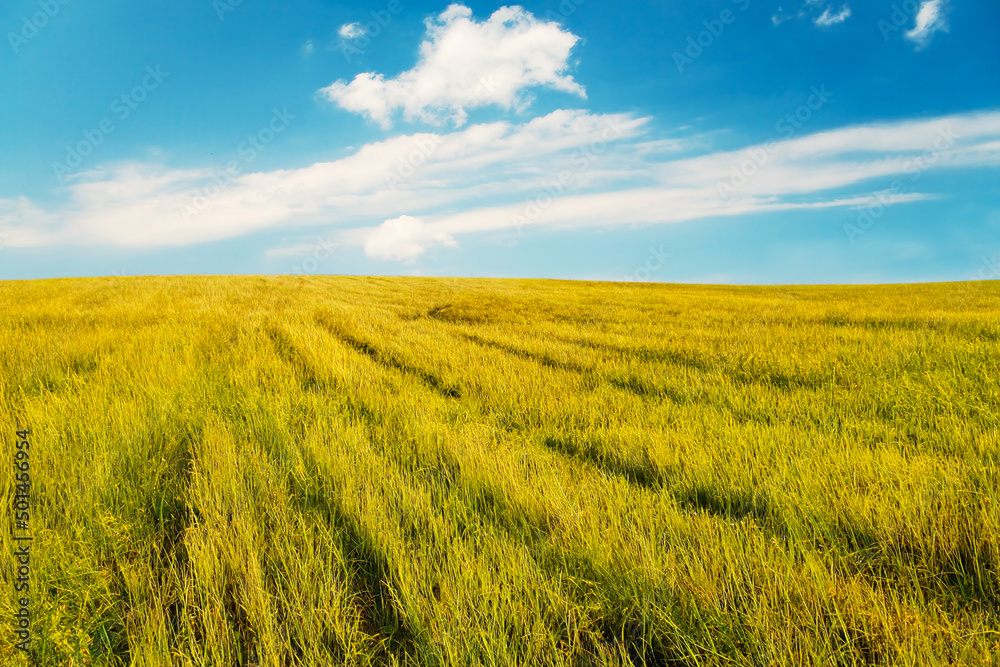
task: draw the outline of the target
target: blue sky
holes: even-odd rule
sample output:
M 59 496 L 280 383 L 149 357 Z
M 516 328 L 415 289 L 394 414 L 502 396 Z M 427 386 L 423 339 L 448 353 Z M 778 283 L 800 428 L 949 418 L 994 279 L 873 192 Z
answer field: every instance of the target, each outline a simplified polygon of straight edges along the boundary
M 68 0 L 10 0 L 0 10 L 0 279 L 95 275 L 259 273 L 491 276 L 727 283 L 855 283 L 957 280 L 1000 277 L 1000 7 L 988 0 L 915 0 L 903 2 L 721 0 L 701 3 L 556 0 L 509 5 L 388 0 L 360 3 L 205 0 L 133 3 Z

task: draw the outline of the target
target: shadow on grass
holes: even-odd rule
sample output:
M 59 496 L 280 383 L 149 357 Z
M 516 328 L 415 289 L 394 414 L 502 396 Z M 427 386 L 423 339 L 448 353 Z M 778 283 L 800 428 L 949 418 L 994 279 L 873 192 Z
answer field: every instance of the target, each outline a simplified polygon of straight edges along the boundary
M 547 367 L 559 370 L 578 373 L 586 373 L 590 370 L 576 363 L 556 359 L 547 354 L 528 351 L 502 342 L 490 340 L 474 334 L 460 333 L 461 337 L 477 345 L 501 351 L 516 357 L 534 362 Z
M 629 392 L 641 397 L 665 397 L 673 403 L 678 405 L 696 402 L 690 395 L 671 387 L 658 386 L 633 375 L 608 378 L 607 382 L 620 390 Z
M 351 588 L 357 591 L 363 631 L 375 639 L 374 645 L 382 648 L 392 654 L 377 656 L 376 664 L 409 664 L 414 655 L 414 637 L 404 613 L 396 607 L 393 589 L 391 564 L 379 546 L 364 529 L 359 520 L 345 512 L 338 504 L 331 502 L 324 494 L 301 487 L 292 480 L 290 491 L 291 502 L 299 511 L 318 515 L 331 527 L 338 546 L 348 561 Z
M 702 357 L 689 352 L 671 349 L 661 349 L 644 346 L 629 346 L 600 341 L 571 337 L 561 337 L 560 340 L 581 347 L 590 348 L 644 361 L 663 362 L 686 367 L 700 371 L 710 371 L 714 365 Z
M 570 437 L 549 435 L 542 438 L 541 444 L 551 450 L 571 459 L 583 461 L 605 472 L 622 478 L 635 485 L 652 490 L 660 490 L 666 481 L 664 474 L 648 457 L 643 461 L 633 461 L 622 456 L 612 448 L 587 440 L 581 441 Z
M 114 556 L 108 556 L 102 559 L 101 566 L 110 573 L 109 590 L 119 600 L 118 604 L 105 612 L 105 617 L 95 621 L 90 629 L 91 641 L 88 648 L 92 658 L 99 660 L 103 658 L 107 660 L 107 664 L 126 666 L 132 664 L 131 651 L 126 624 L 133 610 L 133 601 L 120 566 Z
M 921 540 L 915 535 L 899 534 L 888 536 L 880 536 L 848 519 L 841 519 L 836 525 L 820 524 L 819 533 L 824 543 L 819 547 L 838 551 L 845 555 L 844 565 L 848 570 L 878 582 L 889 580 L 904 582 L 920 581 L 923 592 L 943 597 L 963 607 L 968 603 L 974 603 L 996 614 L 1000 611 L 1000 579 L 997 559 L 985 540 L 977 540 L 980 536 L 967 529 L 957 539 L 936 541 Z
M 293 368 L 303 390 L 308 391 L 317 391 L 326 384 L 322 381 L 321 374 L 294 343 L 288 333 L 281 327 L 269 322 L 265 327 L 265 332 L 274 345 L 276 355 Z
M 580 629 L 580 644 L 574 664 L 587 665 L 605 665 L 607 656 L 612 656 L 615 664 L 654 667 L 694 667 L 704 663 L 697 647 L 710 643 L 696 639 L 711 636 L 711 642 L 725 653 L 739 643 L 733 632 L 733 622 L 706 608 L 700 608 L 683 593 L 652 581 L 644 582 L 645 592 L 640 599 L 633 598 L 634 589 L 624 590 L 621 582 L 611 578 L 588 557 L 567 552 L 541 551 L 535 549 L 534 556 L 540 567 L 552 577 L 565 581 L 564 591 L 582 605 L 595 607 Z M 657 608 L 657 618 L 667 611 L 674 622 L 666 626 L 650 612 L 653 607 Z
M 752 495 L 723 490 L 715 486 L 704 483 L 686 487 L 677 485 L 675 474 L 668 469 L 659 467 L 646 455 L 642 461 L 630 460 L 620 455 L 613 447 L 590 441 L 579 441 L 565 437 L 546 436 L 541 442 L 547 448 L 571 459 L 581 461 L 605 473 L 619 477 L 634 485 L 656 492 L 669 492 L 683 509 L 699 511 L 731 520 L 738 521 L 748 518 L 754 521 L 760 528 L 772 531 L 779 530 L 779 523 L 766 498 L 759 494 Z
M 686 489 L 674 491 L 673 495 L 681 507 L 695 511 L 699 511 L 737 521 L 748 517 L 761 526 L 774 524 L 774 516 L 766 500 L 761 496 L 752 497 L 746 494 L 723 492 L 717 487 L 707 484 L 697 484 Z
M 367 356 L 383 367 L 390 368 L 417 379 L 436 392 L 447 398 L 458 398 L 462 395 L 460 387 L 450 384 L 435 374 L 407 363 L 391 352 L 381 349 L 349 332 L 337 322 L 335 316 L 328 312 L 320 311 L 315 314 L 315 322 L 327 333 L 358 352 Z

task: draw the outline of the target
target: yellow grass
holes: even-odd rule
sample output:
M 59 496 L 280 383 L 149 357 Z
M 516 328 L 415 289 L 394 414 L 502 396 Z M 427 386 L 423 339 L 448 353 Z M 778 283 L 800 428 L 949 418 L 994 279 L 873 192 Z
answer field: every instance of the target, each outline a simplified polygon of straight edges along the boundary
M 0 424 L 5 522 L 12 512 L 15 431 L 31 427 L 33 651 L 30 657 L 14 649 L 13 549 L 10 530 L 3 530 L 4 595 L 0 596 L 0 663 L 7 665 L 886 665 L 989 664 L 1000 655 L 1000 283 L 864 287 L 741 288 L 532 281 L 353 278 L 189 277 L 0 282 Z

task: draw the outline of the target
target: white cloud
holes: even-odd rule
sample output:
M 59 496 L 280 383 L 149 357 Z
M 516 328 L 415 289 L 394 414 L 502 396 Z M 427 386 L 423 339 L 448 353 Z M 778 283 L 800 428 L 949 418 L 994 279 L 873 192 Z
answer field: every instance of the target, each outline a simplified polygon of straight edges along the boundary
M 845 21 L 851 16 L 851 9 L 846 5 L 837 13 L 833 14 L 831 7 L 827 7 L 821 15 L 814 20 L 815 25 L 825 27 L 836 25 Z
M 337 33 L 344 39 L 353 39 L 359 37 L 364 34 L 364 30 L 361 24 L 356 22 L 353 22 L 342 25 Z
M 945 0 L 924 0 L 917 13 L 914 27 L 905 33 L 905 38 L 915 43 L 918 51 L 928 45 L 936 32 L 941 31 L 948 32 L 948 27 L 944 10 Z
M 832 5 L 828 5 L 824 0 L 806 0 L 794 15 L 787 13 L 779 6 L 776 13 L 772 15 L 771 22 L 775 27 L 794 18 L 801 20 L 812 17 L 813 24 L 820 27 L 830 27 L 844 22 L 853 14 L 849 6 L 846 2 L 837 13 L 835 12 Z M 823 10 L 817 15 L 821 6 Z
M 366 145 L 349 156 L 300 168 L 238 175 L 197 214 L 186 218 L 180 212 L 213 181 L 208 170 L 179 170 L 153 164 L 118 164 L 85 174 L 55 194 L 60 203 L 42 206 L 25 198 L 0 199 L 0 235 L 5 247 L 98 246 L 141 247 L 186 246 L 270 230 L 334 229 L 331 243 L 362 248 L 372 258 L 412 261 L 434 246 L 452 246 L 465 234 L 493 231 L 514 234 L 516 216 L 528 217 L 527 225 L 564 229 L 637 224 L 661 224 L 751 213 L 865 206 L 877 200 L 871 193 L 895 178 L 907 182 L 907 190 L 894 194 L 895 201 L 915 201 L 929 196 L 915 189 L 926 181 L 912 179 L 925 171 L 959 167 L 1000 168 L 1000 111 L 842 128 L 735 151 L 692 153 L 706 150 L 704 137 L 668 142 L 649 136 L 648 119 L 563 110 L 520 124 L 503 122 L 480 124 L 447 133 L 405 135 Z M 721 198 L 718 188 L 751 153 L 766 151 L 765 163 L 731 196 Z M 386 177 L 408 167 L 404 180 L 390 188 Z
M 393 219 L 387 220 L 370 232 L 365 239 L 363 246 L 366 255 L 376 259 L 396 261 L 407 261 L 417 258 L 433 246 L 440 245 L 456 247 L 457 243 L 451 235 L 445 232 L 432 230 L 421 219 L 406 215 Z
M 339 80 L 319 92 L 346 110 L 364 115 L 386 128 L 391 127 L 393 113 L 400 109 L 407 120 L 418 120 L 437 125 L 449 119 L 457 127 L 466 123 L 468 109 L 492 105 L 507 109 L 527 107 L 531 99 L 525 91 L 533 87 L 545 87 L 585 97 L 585 90 L 567 74 L 569 53 L 579 38 L 553 22 L 539 20 L 519 6 L 499 8 L 484 22 L 474 21 L 470 8 L 453 4 L 439 15 L 426 21 L 427 35 L 420 47 L 420 60 L 414 68 L 391 78 L 372 72 L 359 73 L 350 83 Z
M 314 51 L 314 45 L 312 40 L 307 40 L 300 49 L 300 53 L 305 57 L 310 56 Z
M 12 199 L 0 199 L 0 239 L 3 247 L 37 247 L 57 244 L 60 234 L 57 228 L 57 220 L 54 214 L 41 208 L 23 196 Z
M 290 223 L 306 226 L 332 220 L 339 224 L 367 224 L 395 217 L 405 212 L 456 204 L 490 194 L 500 196 L 533 189 L 542 175 L 553 172 L 572 153 L 602 139 L 601 134 L 609 131 L 623 141 L 638 136 L 646 120 L 623 115 L 595 115 L 582 111 L 560 110 L 519 125 L 503 122 L 476 125 L 446 134 L 421 133 L 396 137 L 362 146 L 349 156 L 296 169 L 239 174 L 225 188 L 214 186 L 212 169 L 171 169 L 159 164 L 135 163 L 113 164 L 81 174 L 55 194 L 68 203 L 44 208 L 25 198 L 0 200 L 0 232 L 8 235 L 4 245 L 22 247 L 67 244 L 143 247 L 182 246 L 225 239 Z M 403 181 L 391 189 L 390 181 L 402 174 Z

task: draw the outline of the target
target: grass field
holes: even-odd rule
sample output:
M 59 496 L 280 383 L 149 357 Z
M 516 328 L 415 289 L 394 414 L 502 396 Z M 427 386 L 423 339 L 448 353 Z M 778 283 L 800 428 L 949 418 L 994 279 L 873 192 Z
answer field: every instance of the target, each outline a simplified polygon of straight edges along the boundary
M 0 283 L 0 421 L 4 517 L 11 523 L 16 430 L 31 427 L 32 655 L 14 650 L 13 537 L 5 527 L 0 663 L 7 665 L 883 665 L 1000 664 L 1000 283 L 857 287 L 742 288 L 535 281 L 351 278 L 196 277 L 91 279 Z

